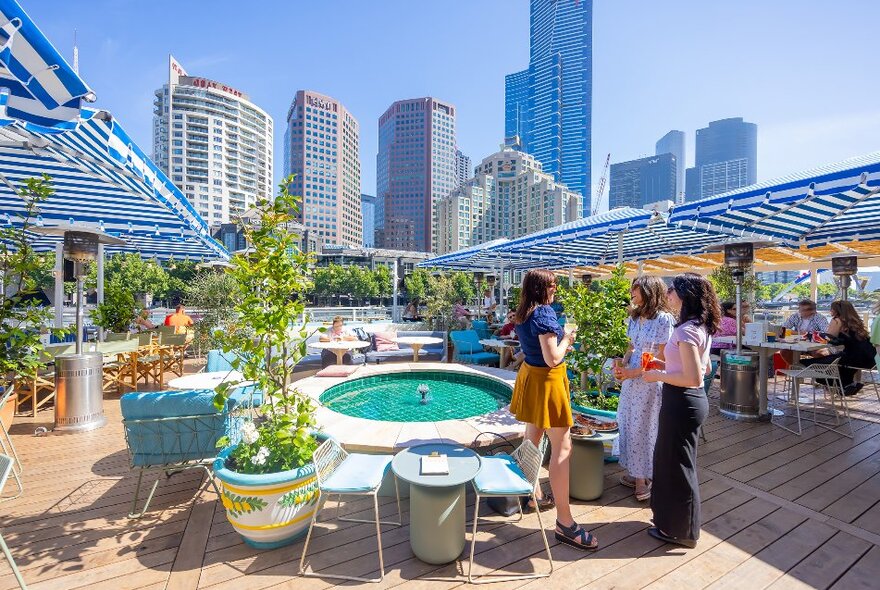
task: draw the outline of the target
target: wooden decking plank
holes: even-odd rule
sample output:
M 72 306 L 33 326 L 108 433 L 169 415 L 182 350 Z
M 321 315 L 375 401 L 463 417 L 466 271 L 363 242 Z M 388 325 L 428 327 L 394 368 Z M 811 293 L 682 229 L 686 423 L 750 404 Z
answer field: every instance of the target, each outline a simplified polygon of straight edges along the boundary
M 784 590 L 807 587 L 812 588 L 827 588 L 839 578 L 872 547 L 869 543 L 842 532 L 838 532 L 833 538 L 824 543 L 792 569 L 788 570 L 785 576 L 778 579 L 768 587 L 775 590 Z
M 824 512 L 826 508 L 864 486 L 868 489 L 868 493 L 875 493 L 875 500 L 880 498 L 880 478 L 877 477 L 880 472 L 880 453 L 874 453 L 865 459 L 834 475 L 827 481 L 814 487 L 796 499 L 798 503 L 815 510 Z M 860 515 L 860 514 L 872 504 L 867 504 L 861 512 L 856 513 L 846 522 L 850 522 Z
M 823 513 L 843 521 L 851 523 L 867 511 L 880 500 L 880 472 L 847 493 L 822 510 Z
M 140 559 L 134 559 L 118 560 L 110 564 L 105 565 L 79 572 L 70 573 L 30 585 L 31 590 L 72 590 L 76 588 L 88 587 L 105 581 L 125 576 L 134 576 L 146 569 L 154 569 L 165 568 L 169 570 L 177 549 L 173 548 L 159 552 L 149 554 Z
M 880 581 L 880 546 L 875 545 L 867 552 L 831 586 L 831 590 L 876 590 Z
M 860 528 L 876 534 L 880 534 L 880 501 L 878 501 L 853 522 L 852 524 Z
M 215 509 L 218 505 L 216 494 L 203 491 L 192 507 L 192 511 L 177 554 L 173 564 L 167 587 L 168 590 L 190 590 L 197 587 L 202 570 L 207 542 L 213 519 Z

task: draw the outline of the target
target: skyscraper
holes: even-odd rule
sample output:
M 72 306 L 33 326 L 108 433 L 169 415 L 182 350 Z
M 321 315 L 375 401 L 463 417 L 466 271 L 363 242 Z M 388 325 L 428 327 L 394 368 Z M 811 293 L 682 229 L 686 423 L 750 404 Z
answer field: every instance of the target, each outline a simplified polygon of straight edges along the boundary
M 376 246 L 390 249 L 431 252 L 435 250 L 437 227 L 436 202 L 451 192 L 456 186 L 456 159 L 455 106 L 431 97 L 395 101 L 379 119 L 379 150 L 377 156 L 377 198 L 382 200 L 382 225 L 377 235 L 380 241 Z
M 337 99 L 315 92 L 299 90 L 296 94 L 287 116 L 287 131 L 285 135 L 285 175 L 296 174 L 291 190 L 302 196 L 301 223 L 320 244 L 333 244 L 361 246 L 363 238 L 363 226 L 361 212 L 361 197 L 359 151 L 359 126 L 357 121 Z
M 505 79 L 505 137 L 519 136 L 524 150 L 543 163 L 544 171 L 553 174 L 555 178 L 583 196 L 584 215 L 591 211 L 591 115 L 592 91 L 592 0 L 530 0 L 530 59 L 528 69 L 508 75 Z
M 155 91 L 153 118 L 153 160 L 186 196 L 209 225 L 215 227 L 233 221 L 259 199 L 271 197 L 273 177 L 273 120 L 267 113 L 252 103 L 245 92 L 216 81 L 189 75 L 173 56 L 169 56 L 169 82 Z
M 361 210 L 363 222 L 363 246 L 366 248 L 373 248 L 375 245 L 375 221 L 376 197 L 368 194 L 361 194 Z
M 757 125 L 745 122 L 742 118 L 731 118 L 710 122 L 708 127 L 696 130 L 695 168 L 687 170 L 686 185 L 687 200 L 695 200 L 719 194 L 757 182 Z
M 463 154 L 460 150 L 456 149 L 455 154 L 456 184 L 455 189 L 467 182 L 471 175 L 471 158 Z
M 677 203 L 684 201 L 685 183 L 685 149 L 686 137 L 684 131 L 672 130 L 655 143 L 655 154 L 658 155 L 669 153 L 675 157 L 676 169 L 676 177 L 674 194 L 676 198 L 670 199 Z
M 669 152 L 658 155 L 626 162 L 612 164 L 610 168 L 609 209 L 617 207 L 626 207 L 642 208 L 647 204 L 662 201 L 675 201 L 675 189 L 677 169 L 675 156 Z

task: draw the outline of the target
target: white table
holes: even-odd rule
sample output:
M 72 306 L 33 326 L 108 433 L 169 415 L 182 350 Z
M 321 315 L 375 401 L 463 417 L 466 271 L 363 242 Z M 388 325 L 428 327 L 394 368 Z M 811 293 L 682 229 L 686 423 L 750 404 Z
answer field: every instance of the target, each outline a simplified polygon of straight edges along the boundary
M 186 375 L 173 379 L 168 382 L 168 386 L 173 389 L 185 390 L 206 389 L 215 389 L 219 384 L 230 382 L 236 383 L 241 381 L 240 385 L 246 385 L 250 382 L 243 382 L 243 376 L 239 371 L 225 371 L 205 372 Z
M 481 345 L 496 349 L 499 351 L 500 360 L 499 363 L 499 368 L 503 368 L 507 365 L 505 356 L 520 344 L 511 342 L 509 345 L 507 341 L 495 338 L 491 338 L 489 339 L 483 339 L 479 341 Z
M 400 336 L 402 337 L 397 337 L 395 341 L 402 344 L 409 344 L 413 350 L 413 362 L 418 362 L 419 352 L 424 345 L 437 344 L 444 342 L 442 338 L 423 336 Z
M 345 353 L 354 350 L 369 347 L 371 342 L 356 340 L 343 340 L 339 341 L 330 341 L 324 342 L 320 341 L 311 343 L 308 346 L 312 348 L 323 350 L 331 350 L 337 355 L 337 364 L 342 366 Z

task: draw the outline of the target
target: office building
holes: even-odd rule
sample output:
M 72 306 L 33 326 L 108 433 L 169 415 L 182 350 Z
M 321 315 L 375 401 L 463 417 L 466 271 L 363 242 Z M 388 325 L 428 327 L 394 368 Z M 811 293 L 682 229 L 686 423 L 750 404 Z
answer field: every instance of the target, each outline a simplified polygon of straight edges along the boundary
M 658 155 L 610 165 L 609 208 L 623 207 L 644 208 L 647 204 L 661 201 L 675 201 L 676 193 L 675 189 L 676 185 L 677 163 L 675 156 L 669 152 Z
M 708 127 L 696 130 L 695 155 L 695 166 L 686 172 L 686 196 L 688 201 L 704 198 L 756 183 L 757 179 L 757 125 L 745 122 L 740 118 L 730 118 L 708 123 Z
M 503 237 L 514 238 L 577 219 L 581 216 L 581 196 L 555 180 L 553 176 L 544 172 L 541 164 L 533 156 L 504 145 L 500 150 L 484 159 L 475 171 L 475 176 L 438 203 L 440 233 L 438 243 L 438 253 L 447 253 Z
M 455 188 L 457 188 L 464 184 L 471 176 L 471 159 L 467 156 L 463 154 L 460 150 L 456 149 L 455 154 L 456 184 Z
M 169 56 L 169 81 L 155 92 L 153 119 L 153 160 L 184 194 L 209 225 L 213 227 L 232 222 L 259 199 L 273 195 L 273 120 L 266 112 L 251 102 L 247 94 L 240 90 L 217 81 L 189 75 L 173 56 Z
M 676 181 L 674 193 L 675 197 L 674 202 L 679 203 L 684 202 L 685 188 L 685 169 L 686 137 L 684 131 L 672 130 L 655 143 L 655 155 L 659 155 L 669 153 L 675 157 L 676 169 Z
M 530 58 L 528 68 L 505 77 L 505 137 L 519 136 L 524 151 L 534 156 L 555 179 L 583 196 L 584 216 L 591 212 L 591 120 L 592 86 L 592 0 L 530 0 Z
M 361 212 L 361 191 L 359 149 L 359 126 L 357 121 L 337 99 L 315 92 L 299 90 L 296 94 L 287 116 L 287 131 L 285 135 L 285 175 L 294 174 L 295 178 L 291 190 L 303 196 L 300 221 L 321 244 L 334 244 L 361 246 L 363 242 L 363 222 Z
M 375 244 L 375 219 L 376 197 L 368 194 L 361 194 L 361 211 L 363 222 L 363 248 L 373 248 Z
M 455 106 L 432 97 L 395 101 L 379 119 L 379 150 L 377 156 L 377 198 L 381 199 L 382 222 L 377 233 L 377 246 L 389 249 L 435 252 L 437 226 L 436 203 L 451 192 L 457 184 L 456 159 Z

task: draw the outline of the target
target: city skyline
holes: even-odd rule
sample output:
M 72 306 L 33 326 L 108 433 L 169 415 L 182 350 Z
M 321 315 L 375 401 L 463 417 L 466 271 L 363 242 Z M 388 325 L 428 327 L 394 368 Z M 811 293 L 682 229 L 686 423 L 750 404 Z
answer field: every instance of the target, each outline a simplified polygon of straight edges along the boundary
M 323 48 L 294 68 L 281 68 L 277 55 L 290 56 L 289 23 L 319 19 L 327 7 L 304 5 L 288 11 L 285 3 L 261 5 L 239 32 L 251 40 L 245 44 L 206 43 L 195 31 L 221 29 L 236 5 L 218 1 L 211 10 L 159 1 L 153 7 L 156 13 L 168 13 L 170 27 L 141 27 L 132 3 L 96 2 L 94 7 L 102 16 L 98 23 L 71 3 L 31 0 L 24 7 L 69 58 L 74 29 L 78 30 L 81 72 L 98 96 L 97 106 L 111 109 L 140 145 L 150 145 L 152 91 L 163 82 L 162 66 L 171 52 L 192 71 L 243 89 L 277 122 L 282 120 L 296 88 L 309 88 L 339 98 L 361 122 L 362 192 L 374 191 L 377 133 L 374 122 L 389 103 L 407 96 L 439 95 L 458 107 L 458 147 L 466 154 L 491 153 L 503 131 L 504 76 L 528 63 L 528 2 L 483 1 L 458 5 L 445 13 L 445 26 L 432 31 L 432 42 L 425 42 L 418 26 L 426 13 L 403 2 L 382 2 L 383 7 L 399 16 L 400 37 L 377 35 L 375 12 L 357 2 L 336 2 L 329 10 L 339 15 L 340 38 L 349 40 L 336 48 L 315 30 L 297 26 L 296 42 Z M 805 30 L 840 30 L 850 22 L 880 16 L 880 7 L 868 2 L 841 3 L 832 9 L 820 2 L 739 3 L 736 11 L 696 2 L 633 7 L 631 1 L 594 5 L 594 85 L 592 177 L 596 182 L 608 151 L 616 162 L 650 155 L 652 142 L 672 128 L 691 136 L 708 122 L 738 115 L 759 125 L 759 181 L 876 150 L 875 136 L 880 130 L 880 111 L 870 99 L 880 82 L 859 75 L 871 66 L 868 54 L 834 46 L 820 48 L 799 43 Z M 505 48 L 473 77 L 461 77 L 461 68 L 476 62 L 486 46 Z M 275 183 L 281 175 L 282 133 L 275 133 Z M 620 44 L 616 40 L 623 26 L 643 43 Z M 761 38 L 760 48 L 746 43 L 718 43 L 717 39 Z M 861 80 L 859 93 L 839 93 L 855 79 Z M 685 166 L 693 166 L 693 143 L 688 142 Z M 390 63 L 378 57 L 405 46 Z M 662 56 L 684 54 L 690 59 L 671 62 Z

